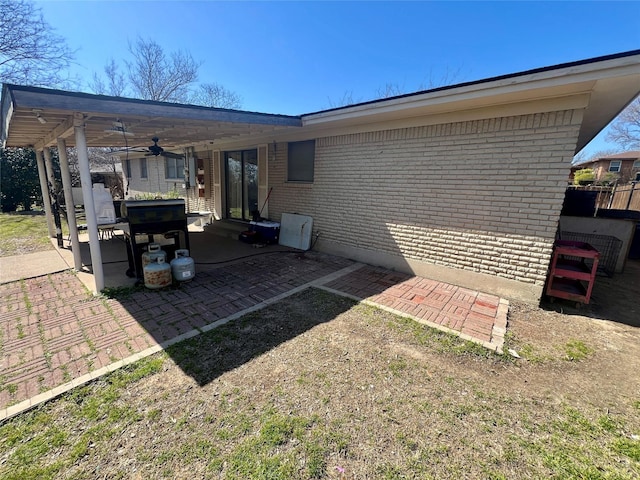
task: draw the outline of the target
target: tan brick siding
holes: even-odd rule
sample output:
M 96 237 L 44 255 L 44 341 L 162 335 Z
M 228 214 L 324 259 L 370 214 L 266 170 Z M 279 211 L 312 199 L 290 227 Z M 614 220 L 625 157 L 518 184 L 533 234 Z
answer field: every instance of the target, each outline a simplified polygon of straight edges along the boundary
M 579 127 L 579 116 L 572 111 L 545 113 L 321 138 L 316 140 L 315 173 L 313 184 L 286 183 L 287 144 L 270 145 L 269 183 L 273 190 L 270 202 L 271 218 L 277 220 L 283 212 L 307 214 L 314 218 L 314 230 L 320 233 L 320 240 L 366 249 L 376 250 L 430 263 L 495 275 L 527 283 L 543 284 L 564 194 L 567 173 L 575 148 Z

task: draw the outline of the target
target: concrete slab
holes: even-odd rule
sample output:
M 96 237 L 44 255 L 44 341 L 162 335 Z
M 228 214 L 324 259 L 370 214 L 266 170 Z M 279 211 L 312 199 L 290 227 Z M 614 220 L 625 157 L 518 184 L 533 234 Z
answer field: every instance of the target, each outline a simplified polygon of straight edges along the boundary
M 26 278 L 30 278 L 67 270 L 69 267 L 57 250 L 50 250 L 41 252 L 5 257 L 0 257 L 0 284 L 11 282 Z

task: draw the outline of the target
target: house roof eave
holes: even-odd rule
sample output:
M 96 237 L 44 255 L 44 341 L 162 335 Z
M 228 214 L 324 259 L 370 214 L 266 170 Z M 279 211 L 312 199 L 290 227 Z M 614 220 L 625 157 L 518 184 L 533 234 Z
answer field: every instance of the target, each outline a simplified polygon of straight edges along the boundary
M 445 111 L 451 112 L 491 107 L 500 104 L 511 104 L 581 95 L 587 95 L 587 103 L 582 107 L 585 111 L 575 152 L 579 151 L 595 136 L 640 93 L 640 50 L 628 52 L 498 77 L 477 82 L 471 82 L 385 99 L 303 115 L 302 119 L 304 126 L 318 126 L 331 124 L 347 126 L 365 122 L 371 123 L 395 119 L 401 116 L 426 116 L 439 114 Z

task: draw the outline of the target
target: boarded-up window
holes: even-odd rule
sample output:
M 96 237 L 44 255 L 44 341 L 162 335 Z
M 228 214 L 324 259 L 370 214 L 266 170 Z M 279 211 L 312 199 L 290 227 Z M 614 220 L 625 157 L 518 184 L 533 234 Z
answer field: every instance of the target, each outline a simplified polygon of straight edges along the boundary
M 292 142 L 288 144 L 288 155 L 287 180 L 293 182 L 314 182 L 314 176 L 315 140 L 298 142 Z

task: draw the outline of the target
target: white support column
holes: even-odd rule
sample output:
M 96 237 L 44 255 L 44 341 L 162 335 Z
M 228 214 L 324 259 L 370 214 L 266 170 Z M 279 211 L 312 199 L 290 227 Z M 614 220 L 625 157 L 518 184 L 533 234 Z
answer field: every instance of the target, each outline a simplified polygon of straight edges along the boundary
M 54 221 L 54 227 L 57 239 L 58 245 L 61 249 L 63 245 L 59 206 L 57 196 L 57 188 L 51 155 L 51 150 L 46 146 L 43 151 L 45 164 L 47 172 L 48 185 L 50 189 L 50 192 L 53 192 L 52 197 L 50 197 L 51 203 L 52 216 Z
M 99 293 L 104 287 L 104 276 L 96 216 L 93 199 L 92 187 L 84 122 L 82 114 L 75 117 L 74 126 L 76 144 L 79 167 L 86 218 L 90 250 L 96 293 Z
M 66 214 L 69 230 L 74 261 L 74 270 L 80 271 L 82 266 L 75 211 L 75 207 L 73 199 L 71 178 L 66 148 L 66 143 L 64 139 L 58 137 L 57 142 L 58 154 L 60 162 L 61 174 L 65 200 L 66 210 Z
M 47 175 L 43 158 L 43 152 L 39 150 L 35 151 L 41 191 L 47 224 L 49 236 L 52 238 L 56 236 L 53 220 L 50 200 L 47 179 Z

